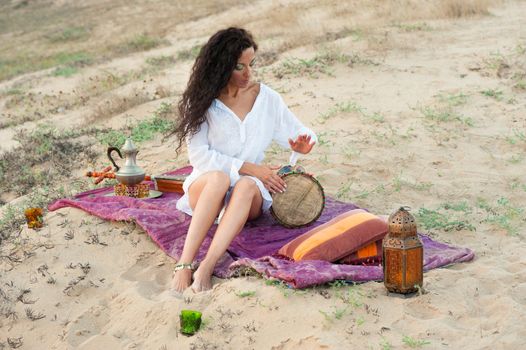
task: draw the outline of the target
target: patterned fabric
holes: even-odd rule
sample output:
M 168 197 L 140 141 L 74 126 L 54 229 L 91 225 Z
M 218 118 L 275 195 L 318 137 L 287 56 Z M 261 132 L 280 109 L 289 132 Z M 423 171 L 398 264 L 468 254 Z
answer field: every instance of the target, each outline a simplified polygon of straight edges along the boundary
M 354 204 L 341 202 L 328 197 L 324 211 L 318 220 L 310 227 L 294 229 L 288 229 L 281 226 L 267 213 L 256 220 L 247 223 L 241 232 L 233 241 L 214 269 L 214 273 L 217 277 L 226 278 L 247 270 L 253 270 L 267 278 L 281 279 L 294 288 L 303 288 L 339 279 L 359 282 L 373 280 L 382 280 L 382 267 L 377 265 L 369 266 L 334 264 L 323 261 L 306 261 L 294 262 L 273 256 L 281 247 L 312 228 L 320 225 L 345 212 L 357 208 Z M 106 197 L 102 195 L 112 191 L 111 186 L 82 193 L 71 199 L 61 199 L 49 205 L 51 211 L 68 206 L 78 208 L 104 219 L 118 221 L 128 221 L 133 220 L 145 230 L 153 241 L 168 255 L 177 260 L 181 253 L 191 217 L 177 210 L 175 206 L 181 194 L 173 193 L 164 193 L 161 197 L 154 199 L 138 199 L 122 197 Z M 424 250 L 424 270 L 459 262 L 468 261 L 474 258 L 474 253 L 469 249 L 452 246 L 434 241 L 428 237 L 422 235 Z M 217 226 L 213 225 L 204 240 L 196 258 L 196 262 L 203 259 L 209 247 Z M 168 173 L 172 175 L 187 174 L 191 171 L 191 166 Z
M 308 260 L 320 260 L 332 262 L 355 252 L 371 243 L 376 241 L 381 238 L 387 233 L 388 227 L 387 223 L 380 218 L 362 209 L 354 209 L 340 215 L 326 223 L 316 227 L 295 239 L 281 248 L 278 253 L 295 261 Z M 359 253 L 365 255 L 369 254 L 367 249 Z
M 339 263 L 344 264 L 348 264 L 359 265 L 357 264 L 365 265 L 369 265 L 378 264 L 382 262 L 382 239 L 381 239 L 367 245 L 355 252 L 353 252 L 337 261 Z
M 295 262 L 273 256 L 266 256 L 258 259 L 242 258 L 231 264 L 230 269 L 243 271 L 252 270 L 267 278 L 280 279 L 293 288 L 303 288 L 330 282 L 336 280 L 342 280 L 356 282 L 364 282 L 374 280 L 383 281 L 383 270 L 381 264 L 373 265 L 357 265 L 335 264 L 329 262 L 313 260 Z M 471 261 L 474 257 L 474 252 L 467 248 L 457 247 L 435 241 L 423 234 L 418 234 L 424 246 L 424 271 L 457 263 Z

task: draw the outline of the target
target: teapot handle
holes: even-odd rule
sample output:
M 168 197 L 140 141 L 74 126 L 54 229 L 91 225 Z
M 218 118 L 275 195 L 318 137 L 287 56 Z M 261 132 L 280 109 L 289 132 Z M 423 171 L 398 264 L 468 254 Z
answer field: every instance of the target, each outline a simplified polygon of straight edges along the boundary
M 116 171 L 119 171 L 120 169 L 120 168 L 116 163 L 112 157 L 111 154 L 113 151 L 116 151 L 122 160 L 122 158 L 123 158 L 121 153 L 119 149 L 120 148 L 114 147 L 109 147 L 107 150 L 107 155 L 109 159 L 115 167 Z

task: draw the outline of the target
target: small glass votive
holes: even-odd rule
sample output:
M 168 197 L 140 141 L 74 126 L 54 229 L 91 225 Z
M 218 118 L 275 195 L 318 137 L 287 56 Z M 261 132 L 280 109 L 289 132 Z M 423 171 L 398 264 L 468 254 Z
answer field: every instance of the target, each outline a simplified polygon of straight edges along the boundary
M 180 316 L 180 330 L 182 334 L 190 336 L 195 334 L 199 330 L 202 320 L 201 318 L 202 314 L 201 312 L 192 310 L 182 310 Z
M 35 229 L 41 228 L 43 225 L 43 209 L 41 208 L 29 208 L 24 211 L 28 228 Z

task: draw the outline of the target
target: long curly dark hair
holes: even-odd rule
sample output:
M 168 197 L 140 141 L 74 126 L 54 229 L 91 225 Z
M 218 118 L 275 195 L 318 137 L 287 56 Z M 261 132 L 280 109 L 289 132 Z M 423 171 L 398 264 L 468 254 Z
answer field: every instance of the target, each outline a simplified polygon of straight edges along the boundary
M 216 32 L 201 49 L 192 69 L 191 75 L 186 89 L 178 105 L 179 115 L 179 121 L 174 132 L 180 142 L 175 152 L 178 153 L 184 140 L 198 132 L 200 126 L 206 119 L 206 113 L 215 98 L 219 96 L 220 92 L 227 84 L 240 56 L 244 50 L 251 47 L 257 50 L 257 45 L 249 32 L 241 28 L 232 27 Z

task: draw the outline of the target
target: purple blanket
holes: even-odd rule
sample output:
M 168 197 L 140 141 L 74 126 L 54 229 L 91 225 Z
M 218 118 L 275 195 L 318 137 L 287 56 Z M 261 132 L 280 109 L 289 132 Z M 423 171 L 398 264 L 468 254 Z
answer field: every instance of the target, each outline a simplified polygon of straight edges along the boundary
M 283 245 L 307 231 L 346 211 L 357 208 L 354 204 L 341 202 L 327 197 L 325 209 L 319 219 L 309 227 L 294 229 L 288 229 L 281 226 L 268 214 L 246 224 L 242 231 L 233 241 L 228 250 L 216 265 L 214 274 L 221 278 L 230 277 L 238 271 L 250 268 L 267 277 L 281 279 L 294 288 L 302 288 L 335 280 L 364 281 L 384 279 L 381 266 L 344 265 L 318 261 L 291 262 L 274 255 Z M 191 217 L 177 210 L 176 203 L 181 195 L 174 193 L 165 193 L 159 198 L 142 200 L 126 197 L 102 196 L 113 189 L 108 187 L 82 193 L 71 199 L 60 199 L 49 205 L 50 211 L 69 206 L 78 208 L 104 219 L 111 220 L 135 220 L 167 254 L 177 260 L 181 253 Z M 473 259 L 474 253 L 470 249 L 457 247 L 441 243 L 421 234 L 421 238 L 424 246 L 424 267 L 426 271 L 430 269 Z M 205 255 L 217 226 L 213 225 L 200 248 L 196 261 L 200 261 Z M 191 167 L 184 167 L 168 174 L 185 174 L 191 172 Z

